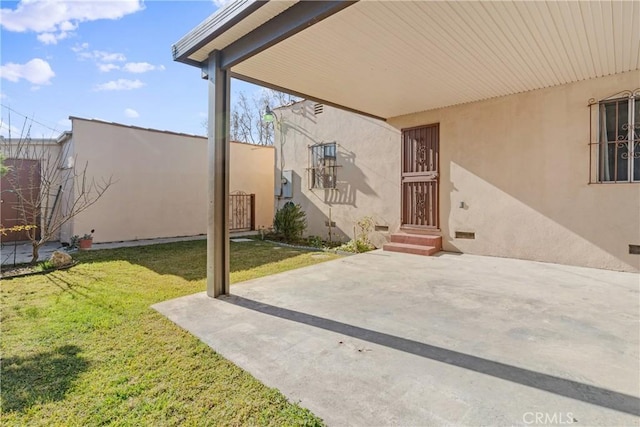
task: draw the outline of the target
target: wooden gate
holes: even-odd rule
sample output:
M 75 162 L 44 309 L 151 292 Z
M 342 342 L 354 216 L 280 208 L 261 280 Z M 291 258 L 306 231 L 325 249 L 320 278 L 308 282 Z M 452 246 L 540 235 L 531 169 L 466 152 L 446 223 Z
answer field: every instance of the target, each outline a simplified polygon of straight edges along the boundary
M 4 228 L 23 225 L 37 225 L 36 238 L 40 238 L 40 221 L 41 213 L 38 205 L 41 200 L 40 193 L 41 177 L 40 164 L 39 160 L 19 159 L 5 159 L 4 164 L 9 168 L 9 172 L 0 179 L 0 225 Z M 2 242 L 23 241 L 28 239 L 25 231 L 7 233 L 0 237 Z
M 229 231 L 248 231 L 255 230 L 255 194 L 248 194 L 241 192 L 237 192 L 230 195 L 229 206 L 230 210 L 229 215 Z
M 438 192 L 439 188 L 439 124 L 434 124 L 415 128 L 402 130 L 402 172 L 401 176 L 402 196 L 402 225 L 408 227 L 431 229 L 439 228 Z

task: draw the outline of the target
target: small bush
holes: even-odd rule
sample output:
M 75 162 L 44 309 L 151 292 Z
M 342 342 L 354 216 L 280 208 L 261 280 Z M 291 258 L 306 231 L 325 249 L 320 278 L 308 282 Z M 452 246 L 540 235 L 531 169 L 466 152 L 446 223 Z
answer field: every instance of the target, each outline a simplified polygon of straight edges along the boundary
M 361 253 L 370 251 L 376 249 L 372 245 L 362 242 L 358 240 L 353 240 L 353 239 L 348 242 L 343 244 L 335 249 L 341 251 L 353 253 Z
M 47 260 L 40 263 L 39 264 L 37 270 L 46 271 L 55 269 L 56 267 L 51 261 Z
M 288 202 L 276 212 L 273 226 L 275 234 L 283 238 L 289 242 L 295 242 L 299 240 L 307 226 L 306 219 L 306 215 L 299 204 L 295 204 L 291 202 Z
M 356 222 L 357 229 L 356 238 L 338 247 L 337 249 L 342 251 L 356 253 L 361 253 L 373 250 L 376 247 L 369 241 L 369 234 L 374 228 L 374 220 L 370 217 L 364 217 Z
M 318 248 L 322 248 L 325 246 L 325 242 L 318 236 L 309 236 L 307 239 L 308 245 L 312 247 Z

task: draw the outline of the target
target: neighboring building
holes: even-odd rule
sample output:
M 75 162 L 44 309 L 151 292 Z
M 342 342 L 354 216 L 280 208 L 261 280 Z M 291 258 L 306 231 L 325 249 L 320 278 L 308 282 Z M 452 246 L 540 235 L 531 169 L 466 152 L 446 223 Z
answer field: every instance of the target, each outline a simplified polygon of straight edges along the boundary
M 279 198 L 280 204 L 288 199 L 301 204 L 309 219 L 309 233 L 327 237 L 328 212 L 344 240 L 352 235 L 355 222 L 363 216 L 372 216 L 380 229 L 388 228 L 388 233 L 377 231 L 374 235 L 377 244 L 402 228 L 410 230 L 420 229 L 442 235 L 443 248 L 447 251 L 515 258 L 627 271 L 638 271 L 640 264 L 640 188 L 640 70 L 391 118 L 385 122 L 308 101 L 277 109 L 280 131 L 276 136 L 276 193 L 279 187 L 280 168 L 286 177 L 292 176 L 291 198 Z
M 71 117 L 72 130 L 46 145 L 52 152 L 65 154 L 60 157 L 61 167 L 71 173 L 80 173 L 86 164 L 89 179 L 100 180 L 112 178 L 113 184 L 97 202 L 65 225 L 60 232 L 59 239 L 67 243 L 72 235 L 81 235 L 95 229 L 94 242 L 104 242 L 169 237 L 201 235 L 207 232 L 207 188 L 208 184 L 207 159 L 207 138 L 198 136 L 118 124 L 91 119 Z M 232 197 L 230 218 L 237 229 L 258 229 L 271 227 L 273 218 L 274 149 L 269 147 L 233 142 L 231 146 L 230 189 L 232 194 L 254 194 L 253 221 L 251 215 L 250 197 Z M 72 193 L 79 189 L 63 188 L 57 213 L 68 211 Z
M 68 133 L 63 133 L 58 139 L 38 138 L 27 139 L 21 138 L 0 138 L 0 151 L 5 157 L 4 163 L 8 168 L 8 173 L 0 178 L 0 225 L 6 229 L 19 226 L 40 224 L 44 221 L 53 222 L 59 212 L 59 201 L 63 177 L 66 172 L 63 159 L 66 158 L 64 139 Z M 26 231 L 8 231 L 0 237 L 1 242 L 28 240 Z M 41 227 L 30 232 L 35 234 L 36 239 L 41 238 Z M 48 195 L 43 194 L 43 188 L 48 188 Z M 24 202 L 20 203 L 21 198 Z

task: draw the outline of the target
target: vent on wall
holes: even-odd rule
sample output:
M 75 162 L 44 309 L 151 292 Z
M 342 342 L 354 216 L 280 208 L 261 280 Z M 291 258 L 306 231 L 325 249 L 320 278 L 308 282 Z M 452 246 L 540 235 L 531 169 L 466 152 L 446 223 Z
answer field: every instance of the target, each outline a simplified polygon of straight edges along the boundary
M 317 115 L 323 113 L 324 105 L 319 103 L 315 103 L 317 104 L 314 104 L 314 114 Z
M 629 254 L 640 255 L 640 245 L 629 244 Z
M 475 239 L 475 234 L 474 232 L 470 232 L 456 231 L 455 234 L 455 238 L 460 239 Z

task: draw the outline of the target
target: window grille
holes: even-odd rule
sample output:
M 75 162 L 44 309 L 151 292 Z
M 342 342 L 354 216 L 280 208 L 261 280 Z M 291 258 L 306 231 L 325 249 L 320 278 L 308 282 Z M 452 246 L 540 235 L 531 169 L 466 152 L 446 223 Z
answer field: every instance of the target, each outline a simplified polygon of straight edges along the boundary
M 317 144 L 310 147 L 309 157 L 310 157 L 308 172 L 309 178 L 309 188 L 330 189 L 336 187 L 337 175 L 337 168 L 339 167 L 337 163 L 337 157 L 336 142 L 331 143 Z
M 591 173 L 591 178 L 595 176 L 596 182 L 603 183 L 628 182 L 640 182 L 640 89 L 633 91 L 624 92 L 596 103 L 592 99 L 590 103 L 592 107 L 597 105 L 597 131 L 596 138 L 592 139 L 592 158 L 595 150 L 595 161 L 593 165 L 597 173 Z

